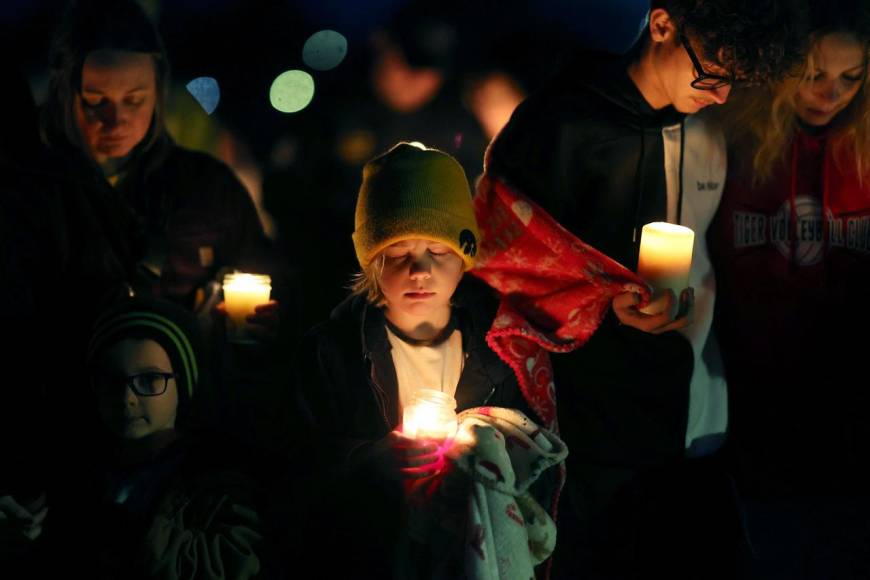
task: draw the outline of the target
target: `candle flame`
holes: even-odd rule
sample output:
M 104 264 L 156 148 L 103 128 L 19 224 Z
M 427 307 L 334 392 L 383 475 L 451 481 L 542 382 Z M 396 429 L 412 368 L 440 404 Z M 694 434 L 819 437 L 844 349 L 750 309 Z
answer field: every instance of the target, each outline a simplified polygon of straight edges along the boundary
M 239 291 L 258 291 L 265 287 L 271 288 L 271 280 L 270 276 L 244 273 L 227 274 L 224 279 L 223 287 Z
M 406 409 L 403 419 L 403 433 L 409 437 L 420 438 L 445 439 L 453 436 L 456 430 L 456 419 L 444 419 L 443 412 L 436 405 L 426 404 L 418 404 Z

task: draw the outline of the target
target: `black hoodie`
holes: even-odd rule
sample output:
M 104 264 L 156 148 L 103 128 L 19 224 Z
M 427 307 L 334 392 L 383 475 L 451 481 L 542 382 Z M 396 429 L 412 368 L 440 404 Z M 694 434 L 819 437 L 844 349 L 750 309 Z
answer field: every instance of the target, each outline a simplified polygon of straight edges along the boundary
M 359 577 L 361 569 L 368 578 L 394 578 L 395 550 L 400 544 L 400 531 L 406 528 L 404 498 L 396 475 L 372 459 L 372 444 L 399 426 L 398 385 L 382 309 L 372 306 L 361 296 L 351 296 L 334 310 L 329 320 L 311 330 L 304 339 L 295 365 L 303 425 L 298 463 L 306 467 L 299 470 L 296 516 L 305 521 L 305 532 L 300 539 L 300 553 L 333 557 L 333 546 L 341 546 L 341 557 L 329 560 L 331 577 Z M 462 280 L 453 298 L 455 314 L 467 357 L 456 389 L 457 411 L 485 405 L 518 409 L 540 424 L 524 400 L 513 372 L 484 342 L 498 306 L 490 288 L 468 276 Z M 556 470 L 549 470 L 547 476 L 536 482 L 535 490 L 554 490 Z M 550 498 L 542 495 L 538 498 L 546 506 Z
M 623 57 L 587 52 L 548 87 L 522 104 L 490 147 L 486 173 L 513 186 L 538 203 L 572 233 L 629 268 L 636 269 L 641 227 L 651 221 L 666 221 L 667 203 L 662 128 L 682 123 L 683 116 L 670 107 L 656 111 L 650 107 L 628 75 L 627 67 L 634 54 Z M 681 458 L 684 452 L 693 353 L 690 343 L 676 331 L 654 336 L 620 324 L 611 312 L 587 344 L 571 354 L 553 356 L 560 429 L 569 448 L 567 489 L 574 511 L 585 521 L 608 503 L 619 487 L 643 469 Z
M 401 419 L 398 404 L 398 384 L 382 309 L 372 306 L 362 296 L 351 296 L 334 310 L 330 320 L 312 329 L 303 341 L 296 366 L 301 390 L 301 403 L 309 429 L 336 442 L 347 453 L 363 443 L 380 439 L 399 426 Z M 454 297 L 454 315 L 458 318 L 457 327 L 462 333 L 463 349 L 467 356 L 456 392 L 457 411 L 483 405 L 488 405 L 518 409 L 537 422 L 541 422 L 526 404 L 512 370 L 486 344 L 485 339 L 498 305 L 490 289 L 477 280 L 466 278 L 460 284 Z

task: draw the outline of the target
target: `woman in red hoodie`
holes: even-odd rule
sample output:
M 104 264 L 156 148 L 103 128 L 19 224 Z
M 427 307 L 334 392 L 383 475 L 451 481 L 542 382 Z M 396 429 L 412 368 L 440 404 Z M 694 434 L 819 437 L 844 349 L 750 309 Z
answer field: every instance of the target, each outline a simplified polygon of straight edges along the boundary
M 732 134 L 726 190 L 709 236 L 718 283 L 717 323 L 728 374 L 730 397 L 730 440 L 737 459 L 737 483 L 746 507 L 745 521 L 751 556 L 747 561 L 750 577 L 778 578 L 855 577 L 857 567 L 870 569 L 870 532 L 864 522 L 870 519 L 869 478 L 861 475 L 870 445 L 864 333 L 870 326 L 870 312 L 862 302 L 870 282 L 870 93 L 867 85 L 870 12 L 866 0 L 812 2 L 812 32 L 804 70 L 772 88 L 747 94 L 743 104 L 725 113 Z

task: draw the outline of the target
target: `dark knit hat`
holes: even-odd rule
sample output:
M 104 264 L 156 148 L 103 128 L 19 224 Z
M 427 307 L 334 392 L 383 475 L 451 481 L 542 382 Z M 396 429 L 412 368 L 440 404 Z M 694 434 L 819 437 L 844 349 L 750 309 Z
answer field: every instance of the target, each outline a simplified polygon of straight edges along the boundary
M 105 349 L 122 340 L 129 338 L 154 340 L 166 351 L 176 376 L 180 401 L 192 401 L 197 386 L 200 382 L 201 362 L 198 353 L 202 352 L 200 331 L 194 316 L 176 304 L 150 297 L 137 297 L 126 300 L 104 313 L 97 322 L 88 347 L 88 366 L 96 364 Z
M 387 152 L 366 164 L 356 206 L 353 240 L 358 260 L 364 269 L 379 253 L 391 244 L 404 240 L 418 238 L 432 239 L 447 245 L 463 258 L 466 270 L 473 267 L 479 235 L 468 182 L 462 166 L 451 156 L 441 151 L 407 143 L 399 143 Z

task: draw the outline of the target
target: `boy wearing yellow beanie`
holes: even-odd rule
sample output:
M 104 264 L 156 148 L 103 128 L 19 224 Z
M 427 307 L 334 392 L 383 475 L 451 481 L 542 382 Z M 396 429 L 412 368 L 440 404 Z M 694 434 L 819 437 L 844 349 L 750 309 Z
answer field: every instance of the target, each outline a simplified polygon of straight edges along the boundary
M 353 241 L 361 268 L 350 297 L 334 310 L 330 320 L 312 329 L 304 340 L 297 366 L 301 402 L 312 440 L 318 442 L 317 461 L 330 463 L 326 479 L 338 488 L 320 485 L 318 492 L 328 494 L 331 545 L 352 546 L 346 562 L 355 570 L 364 565 L 369 575 L 392 576 L 394 550 L 402 523 L 402 481 L 434 475 L 437 444 L 412 439 L 401 434 L 402 412 L 418 389 L 435 389 L 456 399 L 456 411 L 486 405 L 518 409 L 540 423 L 522 396 L 514 372 L 487 346 L 485 339 L 498 305 L 491 289 L 475 279 L 462 277 L 474 264 L 479 235 L 467 179 L 459 163 L 444 152 L 402 142 L 365 166 L 356 209 Z M 363 542 L 344 518 L 351 512 L 373 541 Z

